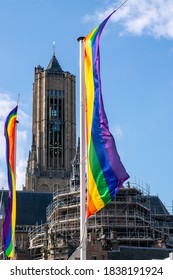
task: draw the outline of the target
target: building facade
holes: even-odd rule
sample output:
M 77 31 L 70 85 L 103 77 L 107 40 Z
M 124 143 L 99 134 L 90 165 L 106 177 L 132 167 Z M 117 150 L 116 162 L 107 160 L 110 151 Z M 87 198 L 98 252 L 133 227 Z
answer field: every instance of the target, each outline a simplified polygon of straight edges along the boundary
M 170 252 L 173 252 L 173 216 L 165 207 L 161 201 L 157 196 L 150 195 L 148 191 L 135 184 L 132 185 L 128 182 L 127 186 L 122 186 L 114 199 L 104 208 L 88 219 L 87 224 L 86 257 L 87 260 L 122 259 L 159 259 L 168 257 Z M 80 259 L 80 230 L 80 188 L 77 182 L 71 181 L 71 184 L 62 189 L 59 188 L 53 195 L 53 199 L 47 208 L 46 215 L 46 223 L 33 228 L 29 234 L 29 247 L 31 259 L 47 259 L 51 260 L 68 259 Z
M 46 70 L 40 66 L 36 67 L 33 86 L 33 102 L 32 125 L 32 144 L 28 159 L 26 175 L 26 182 L 25 186 L 27 191 L 52 191 L 57 188 L 58 185 L 66 185 L 70 176 L 71 168 L 71 162 L 75 156 L 76 148 L 76 86 L 75 76 L 67 72 L 63 71 L 54 52 Z

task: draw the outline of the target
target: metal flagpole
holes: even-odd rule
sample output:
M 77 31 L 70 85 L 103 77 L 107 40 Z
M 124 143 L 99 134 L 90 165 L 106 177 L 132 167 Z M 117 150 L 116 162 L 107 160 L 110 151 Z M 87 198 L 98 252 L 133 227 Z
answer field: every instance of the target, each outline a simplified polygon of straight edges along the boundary
M 80 80 L 80 260 L 86 260 L 86 235 L 87 237 L 86 228 L 86 202 L 85 195 L 86 191 L 85 184 L 85 98 L 84 94 L 85 90 L 84 79 L 84 40 L 83 42 L 84 37 L 80 37 L 77 39 L 80 45 L 79 56 L 79 60 Z

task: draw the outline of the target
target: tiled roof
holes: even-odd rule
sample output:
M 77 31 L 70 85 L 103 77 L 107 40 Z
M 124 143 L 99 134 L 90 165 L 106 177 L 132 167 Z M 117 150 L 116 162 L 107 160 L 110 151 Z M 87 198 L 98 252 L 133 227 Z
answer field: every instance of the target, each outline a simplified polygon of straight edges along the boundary
M 53 55 L 50 61 L 46 70 L 48 72 L 54 72 L 63 73 L 63 71 L 55 55 L 55 53 L 53 53 Z
M 53 198 L 53 194 L 51 193 L 37 192 L 31 192 L 17 191 L 17 207 L 16 211 L 17 213 L 17 217 L 16 224 L 19 225 L 35 225 L 36 223 L 40 224 L 46 222 L 46 207 L 49 205 Z M 0 210 L 0 215 L 4 214 L 5 213 L 1 213 L 7 207 L 8 195 L 8 191 L 3 191 L 2 204 L 3 204 Z M 1 199 L 2 190 L 0 190 L 0 197 Z
M 149 196 L 150 200 L 151 213 L 154 214 L 169 215 L 169 212 L 168 211 L 162 202 L 159 198 L 160 197 L 156 196 L 152 195 L 153 196 Z

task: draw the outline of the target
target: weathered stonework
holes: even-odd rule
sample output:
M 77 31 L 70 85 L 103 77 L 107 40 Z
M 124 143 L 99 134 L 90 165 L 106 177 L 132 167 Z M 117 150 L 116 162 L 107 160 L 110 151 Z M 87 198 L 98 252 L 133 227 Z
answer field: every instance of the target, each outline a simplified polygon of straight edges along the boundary
M 63 71 L 56 58 L 54 53 L 46 70 L 39 65 L 39 66 L 35 68 L 35 73 L 33 87 L 33 97 L 32 130 L 32 145 L 28 160 L 26 175 L 26 182 L 25 186 L 27 191 L 53 191 L 60 185 L 66 185 L 70 177 L 71 167 L 71 163 L 75 155 L 76 149 L 76 111 L 75 76 Z

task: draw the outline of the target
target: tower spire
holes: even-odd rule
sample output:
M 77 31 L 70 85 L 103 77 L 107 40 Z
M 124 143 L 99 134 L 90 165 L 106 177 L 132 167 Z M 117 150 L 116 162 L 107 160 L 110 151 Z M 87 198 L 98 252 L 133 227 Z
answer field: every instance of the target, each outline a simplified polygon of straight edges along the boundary
M 56 45 L 54 40 L 52 47 L 53 52 L 52 53 L 52 57 L 50 61 L 46 70 L 46 71 L 51 72 L 57 72 L 62 73 L 63 71 L 57 59 L 55 53 L 55 51 Z

